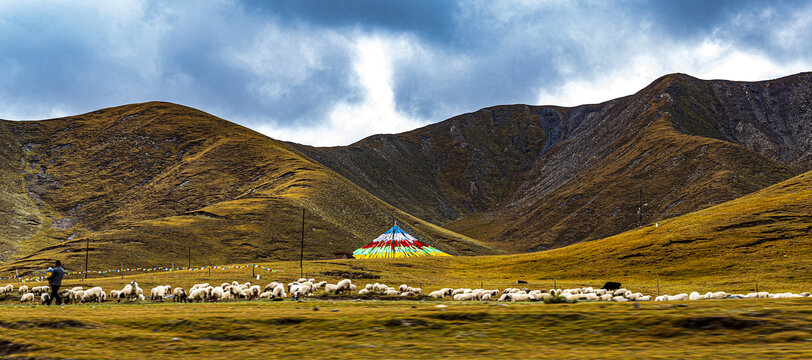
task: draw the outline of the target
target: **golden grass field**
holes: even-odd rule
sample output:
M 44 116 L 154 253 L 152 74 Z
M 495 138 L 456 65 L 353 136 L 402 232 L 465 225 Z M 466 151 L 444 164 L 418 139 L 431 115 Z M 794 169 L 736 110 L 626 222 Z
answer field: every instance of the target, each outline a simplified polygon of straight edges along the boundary
M 0 305 L 0 355 L 17 358 L 132 359 L 155 358 L 201 358 L 214 359 L 240 357 L 351 358 L 490 358 L 506 356 L 528 358 L 564 357 L 581 359 L 623 357 L 647 358 L 757 358 L 808 359 L 812 353 L 812 301 L 805 299 L 722 300 L 675 303 L 643 303 L 638 306 L 627 303 L 531 304 L 466 303 L 443 301 L 371 301 L 243 302 L 208 304 L 90 304 L 59 307 Z
M 382 282 L 392 285 L 406 283 L 429 290 L 445 287 L 470 287 L 505 288 L 522 279 L 535 288 L 552 288 L 554 279 L 560 286 L 600 286 L 606 281 L 619 281 L 628 288 L 650 294 L 656 294 L 658 275 L 662 293 L 721 291 L 744 293 L 758 289 L 774 292 L 795 291 L 812 291 L 812 218 L 809 214 L 812 203 L 812 171 L 744 197 L 703 210 L 646 226 L 608 238 L 542 252 L 510 255 L 354 260 L 318 260 L 304 262 L 304 272 L 309 277 L 334 281 L 342 274 L 367 282 Z M 196 282 L 249 281 L 252 269 L 214 270 L 210 279 L 207 272 L 178 271 L 173 279 L 167 272 L 133 275 L 134 279 L 147 286 L 162 284 L 187 287 Z M 264 267 L 281 271 L 275 273 L 259 272 L 263 284 L 272 280 L 293 281 L 299 277 L 299 263 L 294 261 L 259 262 Z M 81 285 L 99 285 L 106 289 L 121 288 L 125 281 L 117 278 L 95 279 L 96 275 L 91 273 L 92 280 Z M 110 261 L 97 265 L 98 256 L 91 253 L 91 269 L 105 270 Z M 174 265 L 184 266 L 182 257 Z M 45 274 L 42 268 L 33 275 Z M 13 275 L 7 271 L 0 276 Z M 67 282 L 76 283 L 75 277 Z

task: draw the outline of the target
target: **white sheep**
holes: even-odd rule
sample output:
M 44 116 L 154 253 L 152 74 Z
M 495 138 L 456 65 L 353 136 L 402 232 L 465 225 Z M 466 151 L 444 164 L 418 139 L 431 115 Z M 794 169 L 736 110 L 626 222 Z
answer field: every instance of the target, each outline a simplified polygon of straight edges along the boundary
M 173 291 L 173 302 L 184 302 L 187 300 L 188 296 L 184 289 L 180 287 L 176 287 Z
M 226 293 L 225 289 L 219 286 L 218 287 L 214 287 L 208 295 L 209 300 L 216 301 L 217 301 L 223 298 L 225 293 Z
M 0 295 L 13 293 L 12 292 L 14 291 L 14 288 L 12 284 L 9 284 L 3 287 L 0 287 Z
M 247 292 L 249 300 L 253 300 L 259 298 L 260 293 L 261 295 L 261 290 L 259 285 L 253 285 L 249 287 Z
M 132 301 L 137 299 L 140 300 L 143 298 L 143 291 L 138 285 L 137 281 L 131 281 L 122 291 L 122 293 L 125 297 L 126 300 Z
M 689 296 L 689 300 L 693 301 L 697 300 L 701 300 L 702 298 L 700 294 L 698 292 L 694 291 L 695 292 L 691 292 Z
M 169 294 L 171 290 L 171 286 L 167 285 L 160 285 L 156 287 L 154 287 L 151 291 L 150 301 L 151 300 L 156 300 L 163 301 L 165 297 Z
M 101 287 L 94 287 L 83 292 L 81 299 L 81 302 L 96 302 L 100 303 L 104 301 L 106 297 L 105 293 Z
M 527 294 L 509 293 L 511 294 L 508 294 L 510 301 L 516 302 L 517 301 L 533 301 L 537 300 L 532 296 L 533 295 Z
M 193 302 L 197 302 L 206 300 L 208 297 L 207 290 L 204 288 L 197 288 L 195 289 L 190 291 L 190 292 L 188 296 L 188 301 Z
M 29 287 L 25 285 L 21 285 L 18 290 L 21 295 L 25 294 L 25 293 L 29 292 Z
M 28 302 L 33 303 L 35 298 L 33 293 L 27 293 L 23 294 L 20 300 L 21 303 Z
M 84 295 L 85 291 L 83 290 L 73 291 L 72 289 L 70 300 L 75 304 L 81 303 L 84 297 Z
M 273 291 L 273 289 L 279 284 L 276 282 L 271 282 L 271 283 L 265 286 L 263 290 L 264 292 Z
M 276 298 L 283 298 L 287 297 L 284 286 L 282 284 L 278 284 L 276 288 L 273 289 L 272 293 L 275 299 Z
M 42 293 L 40 298 L 43 304 L 50 300 L 50 294 L 46 292 L 47 293 Z
M 680 294 L 672 296 L 668 296 L 668 301 L 681 301 L 688 300 L 689 298 L 689 294 L 683 293 Z
M 441 290 L 434 291 L 430 293 L 429 294 L 430 297 L 439 299 L 444 297 L 445 295 L 446 297 L 447 292 L 441 289 Z

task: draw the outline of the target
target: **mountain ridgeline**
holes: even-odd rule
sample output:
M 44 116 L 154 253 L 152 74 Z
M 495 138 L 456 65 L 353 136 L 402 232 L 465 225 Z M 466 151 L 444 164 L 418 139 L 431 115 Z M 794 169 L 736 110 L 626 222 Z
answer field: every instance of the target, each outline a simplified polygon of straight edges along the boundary
M 666 75 L 636 94 L 599 104 L 574 107 L 512 105 L 487 108 L 402 134 L 373 136 L 349 146 L 323 148 L 295 145 L 299 150 L 391 204 L 407 212 L 510 251 L 536 251 L 609 236 L 648 223 L 728 201 L 796 175 L 812 167 L 812 74 L 804 73 L 775 80 L 758 82 L 705 81 L 680 74 Z
M 332 251 L 351 251 L 367 243 L 398 219 L 410 231 L 445 252 L 470 255 L 497 254 L 501 251 L 401 212 L 305 156 L 288 145 L 200 111 L 175 104 L 153 102 L 105 109 L 82 115 L 44 121 L 0 122 L 0 133 L 4 138 L 0 165 L 4 169 L 0 197 L 9 210 L 0 214 L 3 232 L 0 241 L 0 258 L 5 268 L 34 269 L 51 259 L 63 258 L 71 269 L 78 269 L 84 264 L 84 249 L 88 246 L 96 268 L 155 266 L 171 264 L 208 265 L 263 260 L 298 259 L 303 219 L 306 239 L 305 256 L 311 259 L 332 258 Z
M 287 260 L 298 258 L 304 208 L 307 259 L 330 259 L 333 251 L 351 251 L 375 237 L 397 219 L 410 233 L 451 255 L 483 255 L 544 250 L 602 238 L 732 200 L 812 170 L 812 73 L 804 73 L 762 82 L 704 81 L 680 74 L 665 76 L 633 95 L 598 104 L 571 107 L 512 105 L 490 107 L 401 134 L 373 136 L 348 146 L 320 148 L 277 141 L 230 122 L 184 106 L 159 102 L 127 105 L 64 118 L 40 121 L 0 121 L 0 271 L 16 268 L 25 272 L 58 257 L 77 270 L 83 262 L 86 245 L 97 268 L 178 264 L 195 266 L 252 261 Z

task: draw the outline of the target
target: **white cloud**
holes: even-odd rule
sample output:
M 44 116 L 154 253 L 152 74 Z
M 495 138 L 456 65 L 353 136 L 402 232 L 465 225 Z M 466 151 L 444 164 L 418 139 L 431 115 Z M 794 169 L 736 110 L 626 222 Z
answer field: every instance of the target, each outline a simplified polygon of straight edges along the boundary
M 335 31 L 313 29 L 306 26 L 301 26 L 294 28 L 284 28 L 275 23 L 268 23 L 256 34 L 253 42 L 246 48 L 233 48 L 227 52 L 226 57 L 238 67 L 244 67 L 254 75 L 254 79 L 249 86 L 259 95 L 266 98 L 278 98 L 284 96 L 292 87 L 316 81 L 313 77 L 315 72 L 328 70 L 330 62 L 336 60 L 331 58 L 337 53 L 348 51 L 352 45 L 351 41 Z
M 546 105 L 575 106 L 583 104 L 597 103 L 632 94 L 640 90 L 662 75 L 679 72 L 703 79 L 721 79 L 741 81 L 757 81 L 775 78 L 809 70 L 810 64 L 797 61 L 785 64 L 775 62 L 760 54 L 745 52 L 729 45 L 712 40 L 706 40 L 692 46 L 667 46 L 648 53 L 640 53 L 624 64 L 617 64 L 616 70 L 604 76 L 597 75 L 592 78 L 569 80 L 553 88 L 539 89 L 538 104 Z
M 358 38 L 355 42 L 356 59 L 354 70 L 364 91 L 364 99 L 361 103 L 355 104 L 344 102 L 336 104 L 329 116 L 329 120 L 312 128 L 275 127 L 261 126 L 259 131 L 274 138 L 312 145 L 322 146 L 347 145 L 371 134 L 394 133 L 410 130 L 426 123 L 422 120 L 410 118 L 399 113 L 395 108 L 394 94 L 392 88 L 392 54 L 404 49 L 409 44 L 398 39 L 388 39 L 377 36 Z

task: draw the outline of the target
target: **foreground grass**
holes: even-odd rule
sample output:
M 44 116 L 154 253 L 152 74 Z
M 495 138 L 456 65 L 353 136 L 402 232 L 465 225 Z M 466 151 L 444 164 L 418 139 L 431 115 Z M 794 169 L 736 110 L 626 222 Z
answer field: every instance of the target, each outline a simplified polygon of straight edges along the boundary
M 812 300 L 755 299 L 751 300 L 704 301 L 679 304 L 643 303 L 639 305 L 615 303 L 545 304 L 515 304 L 402 301 L 364 301 L 252 302 L 205 304 L 119 304 L 71 305 L 60 307 L 0 305 L 0 354 L 20 357 L 119 358 L 135 358 L 179 356 L 183 358 L 231 358 L 236 354 L 243 356 L 295 356 L 333 358 L 399 358 L 482 357 L 517 355 L 525 357 L 572 356 L 578 358 L 604 358 L 619 355 L 649 358 L 732 357 L 809 358 L 812 353 Z

